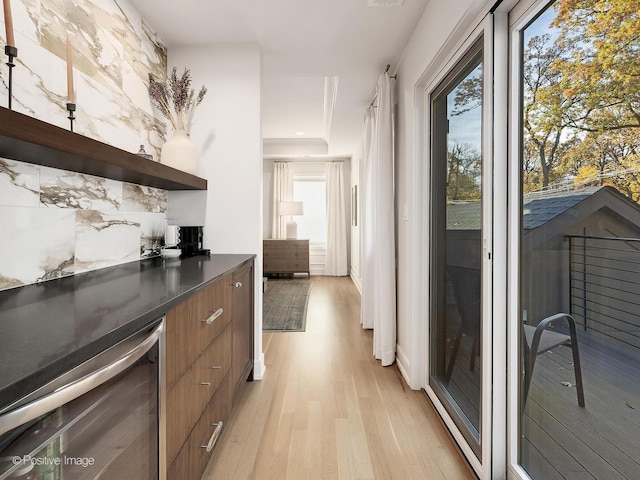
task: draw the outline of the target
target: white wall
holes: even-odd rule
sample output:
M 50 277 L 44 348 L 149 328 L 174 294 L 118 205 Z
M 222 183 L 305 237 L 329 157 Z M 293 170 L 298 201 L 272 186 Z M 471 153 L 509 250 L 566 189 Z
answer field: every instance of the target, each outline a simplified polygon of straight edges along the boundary
M 396 145 L 397 249 L 398 254 L 397 279 L 397 361 L 400 369 L 411 388 L 417 389 L 422 387 L 427 321 L 426 303 L 427 287 L 425 275 L 421 267 L 427 246 L 424 230 L 426 223 L 427 200 L 424 195 L 428 170 L 427 158 L 422 150 L 422 105 L 424 101 L 424 91 L 422 86 L 434 72 L 440 69 L 451 55 L 451 47 L 460 41 L 466 31 L 478 22 L 480 13 L 486 9 L 486 0 L 459 0 L 455 2 L 438 0 L 430 1 L 403 54 L 397 70 L 396 94 L 398 104 L 396 134 Z
M 211 45 L 199 47 L 174 48 L 169 52 L 168 61 L 170 68 L 175 65 L 180 73 L 184 67 L 191 69 L 194 87 L 198 90 L 203 83 L 209 89 L 204 100 L 195 113 L 191 136 L 200 151 L 199 176 L 208 179 L 204 235 L 204 246 L 214 253 L 240 253 L 257 255 L 255 273 L 255 336 L 254 379 L 262 378 L 264 367 L 264 357 L 262 351 L 262 233 L 262 140 L 261 99 L 262 55 L 258 45 L 249 44 L 245 45 Z

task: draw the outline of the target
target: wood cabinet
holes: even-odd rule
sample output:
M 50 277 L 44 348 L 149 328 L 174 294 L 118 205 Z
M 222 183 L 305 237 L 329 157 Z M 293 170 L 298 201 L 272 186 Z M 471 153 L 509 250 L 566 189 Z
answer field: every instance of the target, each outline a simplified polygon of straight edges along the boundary
M 273 273 L 310 273 L 309 260 L 309 240 L 271 239 L 265 239 L 263 242 L 263 270 L 264 274 Z
M 253 365 L 254 331 L 253 323 L 247 320 L 253 317 L 254 292 L 253 285 L 253 265 L 247 265 L 232 273 L 232 306 L 233 328 L 233 372 L 234 398 L 238 397 L 241 388 L 252 371 Z
M 168 480 L 199 480 L 233 409 L 234 400 L 251 374 L 253 362 L 253 260 L 238 267 L 169 311 L 166 316 L 167 335 L 166 340 L 166 460 Z

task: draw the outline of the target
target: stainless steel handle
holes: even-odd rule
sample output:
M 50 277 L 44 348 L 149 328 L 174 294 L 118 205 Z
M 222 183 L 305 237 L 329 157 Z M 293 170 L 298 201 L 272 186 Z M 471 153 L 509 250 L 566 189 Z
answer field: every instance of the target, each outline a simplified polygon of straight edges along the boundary
M 242 287 L 242 282 L 235 282 L 231 284 L 233 287 L 238 288 Z
M 211 369 L 222 369 L 222 367 L 220 366 L 212 366 Z
M 200 382 L 200 385 L 205 386 L 211 386 L 211 382 Z
M 224 310 L 223 308 L 219 308 L 210 316 L 206 319 L 201 321 L 206 324 L 209 325 L 215 320 L 223 314 Z
M 200 447 L 206 449 L 206 452 L 209 453 L 212 451 L 218 439 L 220 434 L 223 427 L 223 422 L 221 421 L 222 422 L 212 424 L 212 426 L 216 425 L 216 428 L 213 433 L 207 445 L 203 445 Z
M 98 386 L 108 381 L 130 367 L 146 354 L 159 339 L 164 330 L 164 320 L 149 334 L 144 334 L 145 338 L 115 360 L 106 355 L 106 362 L 89 373 L 78 378 L 27 404 L 6 413 L 0 416 L 0 435 L 41 416 L 83 395 Z

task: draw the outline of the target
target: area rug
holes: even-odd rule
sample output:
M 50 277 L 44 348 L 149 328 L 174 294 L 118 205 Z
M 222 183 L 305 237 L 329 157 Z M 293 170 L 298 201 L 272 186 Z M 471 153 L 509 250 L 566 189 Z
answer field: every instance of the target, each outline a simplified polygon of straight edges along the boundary
M 306 279 L 279 279 L 275 280 L 269 279 L 266 286 L 266 290 L 263 295 L 263 330 L 267 331 L 282 332 L 288 331 L 293 332 L 298 332 L 305 331 L 306 325 L 306 317 L 311 281 Z

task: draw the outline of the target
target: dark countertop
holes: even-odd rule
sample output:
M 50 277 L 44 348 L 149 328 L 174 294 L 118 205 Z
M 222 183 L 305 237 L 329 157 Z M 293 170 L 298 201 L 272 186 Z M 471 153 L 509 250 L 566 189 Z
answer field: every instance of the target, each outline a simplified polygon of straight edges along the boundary
M 224 254 L 209 257 L 200 256 L 179 260 L 148 259 L 0 292 L 0 409 L 10 404 L 65 372 L 141 329 L 163 315 L 168 310 L 240 265 L 253 259 L 254 255 Z

